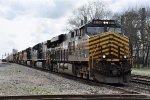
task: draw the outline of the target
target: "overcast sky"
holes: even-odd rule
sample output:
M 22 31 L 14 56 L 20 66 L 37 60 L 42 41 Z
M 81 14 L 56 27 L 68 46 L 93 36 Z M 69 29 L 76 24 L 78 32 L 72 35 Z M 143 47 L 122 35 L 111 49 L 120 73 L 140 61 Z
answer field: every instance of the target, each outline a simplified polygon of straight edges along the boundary
M 2 54 L 9 53 L 11 53 L 13 48 L 18 49 L 19 51 L 43 41 L 45 41 L 59 34 L 62 34 L 66 28 L 66 24 L 67 20 L 71 15 L 73 10 L 84 4 L 88 1 L 94 1 L 92 0 L 0 0 L 0 59 L 2 55 Z M 112 10 L 110 11 L 116 12 L 120 12 L 132 7 L 140 6 L 144 6 L 150 4 L 150 0 L 101 0 L 108 6 L 105 6 Z

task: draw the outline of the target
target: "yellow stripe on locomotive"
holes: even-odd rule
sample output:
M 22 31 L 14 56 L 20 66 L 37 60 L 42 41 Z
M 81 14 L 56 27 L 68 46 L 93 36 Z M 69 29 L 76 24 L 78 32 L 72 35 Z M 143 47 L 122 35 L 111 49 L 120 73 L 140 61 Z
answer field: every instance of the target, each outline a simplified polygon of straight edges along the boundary
M 101 57 L 102 57 L 102 54 L 106 56 L 106 59 L 107 61 L 119 61 L 117 60 L 113 60 L 113 59 L 117 58 L 120 59 L 124 57 L 124 56 L 128 56 L 130 55 L 129 46 L 129 40 L 126 38 L 116 33 L 112 32 L 106 32 L 108 33 L 104 33 L 100 35 L 89 38 L 89 44 L 88 42 L 89 47 L 90 57 L 96 58 Z M 107 59 L 111 59 L 108 57 L 109 55 L 113 56 L 116 58 L 112 58 L 112 60 L 108 60 Z

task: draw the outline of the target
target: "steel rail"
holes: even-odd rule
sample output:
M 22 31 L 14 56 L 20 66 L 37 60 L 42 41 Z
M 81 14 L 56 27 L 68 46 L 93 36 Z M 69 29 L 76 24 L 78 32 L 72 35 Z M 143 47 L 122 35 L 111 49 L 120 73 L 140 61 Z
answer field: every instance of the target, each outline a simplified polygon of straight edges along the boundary
M 150 76 L 146 76 L 138 75 L 131 75 L 131 77 L 141 78 L 145 79 L 149 79 L 150 81 Z
M 149 95 L 139 94 L 106 94 L 104 95 L 31 95 L 15 96 L 0 96 L 0 100 L 57 100 L 55 99 L 63 100 L 61 99 L 65 100 L 63 99 L 68 100 L 73 100 L 71 99 L 78 100 L 113 100 L 111 99 L 120 100 L 146 100 L 150 99 L 150 96 Z
M 149 85 L 150 87 L 150 77 L 147 76 L 135 75 L 130 76 L 132 77 L 131 80 L 131 82 L 138 83 L 145 85 Z

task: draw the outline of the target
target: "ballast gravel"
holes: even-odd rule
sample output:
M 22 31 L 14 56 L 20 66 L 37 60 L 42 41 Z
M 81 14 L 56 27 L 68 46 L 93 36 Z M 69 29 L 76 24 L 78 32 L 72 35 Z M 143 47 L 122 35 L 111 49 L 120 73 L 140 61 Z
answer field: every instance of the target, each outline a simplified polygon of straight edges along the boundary
M 41 71 L 36 69 L 30 68 L 22 65 L 14 64 L 0 64 L 0 95 L 46 95 L 65 94 L 120 94 L 121 92 L 119 91 L 110 89 L 106 87 L 95 86 L 84 83 L 70 79 L 64 77 L 53 73 Z

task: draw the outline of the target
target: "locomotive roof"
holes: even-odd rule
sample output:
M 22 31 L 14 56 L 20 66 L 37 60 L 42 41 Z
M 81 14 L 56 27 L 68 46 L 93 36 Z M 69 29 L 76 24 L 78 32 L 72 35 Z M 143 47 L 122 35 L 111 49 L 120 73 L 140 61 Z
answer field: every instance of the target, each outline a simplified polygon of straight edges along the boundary
M 88 23 L 82 25 L 76 29 L 75 30 L 88 26 L 94 26 L 101 25 L 101 26 L 105 25 L 109 25 L 120 26 L 117 22 L 116 20 L 111 20 L 113 19 L 109 20 L 103 20 L 97 19 L 93 19 L 93 20 L 88 22 Z
M 40 44 L 41 46 L 41 43 L 40 43 L 36 44 L 34 47 L 33 45 L 33 49 L 37 50 Z

